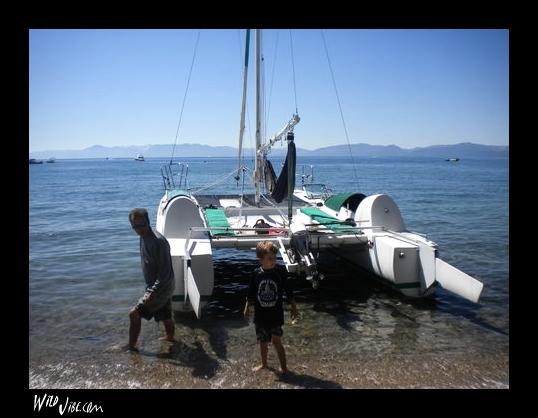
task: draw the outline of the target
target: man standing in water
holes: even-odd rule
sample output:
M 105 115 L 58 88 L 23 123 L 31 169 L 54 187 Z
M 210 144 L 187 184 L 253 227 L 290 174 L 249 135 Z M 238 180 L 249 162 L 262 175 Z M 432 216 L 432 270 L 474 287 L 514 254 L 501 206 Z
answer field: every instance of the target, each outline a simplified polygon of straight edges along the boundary
M 151 228 L 147 210 L 142 208 L 135 208 L 129 212 L 129 220 L 133 229 L 140 237 L 140 249 L 141 263 L 146 285 L 145 294 L 129 312 L 130 324 L 128 350 L 137 351 L 136 344 L 141 328 L 141 318 L 148 320 L 154 318 L 156 322 L 163 321 L 167 336 L 159 339 L 174 342 L 175 325 L 172 318 L 171 299 L 174 288 L 174 277 L 169 244 L 164 236 Z

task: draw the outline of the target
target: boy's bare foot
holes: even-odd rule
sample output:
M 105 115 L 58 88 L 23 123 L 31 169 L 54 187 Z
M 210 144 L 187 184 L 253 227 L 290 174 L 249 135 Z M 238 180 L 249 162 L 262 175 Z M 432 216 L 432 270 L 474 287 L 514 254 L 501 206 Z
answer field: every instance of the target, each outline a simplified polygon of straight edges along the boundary
M 177 342 L 174 338 L 170 338 L 165 336 L 166 337 L 160 337 L 159 340 L 162 341 L 170 342 L 174 343 L 172 342 Z
M 263 365 L 259 365 L 252 368 L 252 371 L 256 372 L 260 371 L 264 369 L 268 369 L 268 367 L 267 366 L 262 364 Z

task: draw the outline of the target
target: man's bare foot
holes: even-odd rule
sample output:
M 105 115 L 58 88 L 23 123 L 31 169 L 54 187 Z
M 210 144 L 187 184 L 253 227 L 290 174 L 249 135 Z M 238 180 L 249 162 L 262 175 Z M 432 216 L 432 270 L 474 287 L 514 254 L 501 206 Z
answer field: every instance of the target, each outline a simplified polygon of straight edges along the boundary
M 260 365 L 259 365 L 252 368 L 252 371 L 256 372 L 260 371 L 264 369 L 268 369 L 267 365 L 262 365 L 264 364 Z

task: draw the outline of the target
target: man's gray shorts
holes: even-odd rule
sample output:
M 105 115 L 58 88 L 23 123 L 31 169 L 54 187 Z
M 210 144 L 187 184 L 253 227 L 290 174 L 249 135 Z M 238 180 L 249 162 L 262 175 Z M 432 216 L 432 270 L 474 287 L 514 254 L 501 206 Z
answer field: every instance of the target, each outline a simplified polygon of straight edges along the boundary
M 156 322 L 166 320 L 172 318 L 171 299 L 170 297 L 164 304 L 161 304 L 154 307 L 145 304 L 140 300 L 134 309 L 138 309 L 137 310 L 141 317 L 147 320 L 154 318 Z

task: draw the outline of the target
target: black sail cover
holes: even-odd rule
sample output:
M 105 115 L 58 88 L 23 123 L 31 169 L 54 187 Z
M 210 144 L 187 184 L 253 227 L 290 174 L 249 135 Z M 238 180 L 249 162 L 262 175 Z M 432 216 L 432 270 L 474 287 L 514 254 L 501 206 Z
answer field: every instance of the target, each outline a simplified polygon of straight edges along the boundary
M 271 193 L 274 191 L 276 183 L 276 175 L 272 165 L 270 161 L 266 159 L 264 160 L 265 164 L 265 182 L 266 190 L 270 192 Z
M 296 169 L 296 150 L 295 145 L 292 141 L 288 147 L 288 151 L 284 165 L 278 178 L 276 182 L 276 185 L 271 195 L 272 198 L 278 203 L 282 202 L 283 199 L 287 196 L 288 192 L 288 161 L 291 159 L 293 167 L 291 167 L 293 173 Z M 294 189 L 295 184 L 291 185 Z M 290 157 L 290 152 L 292 153 L 291 158 Z

